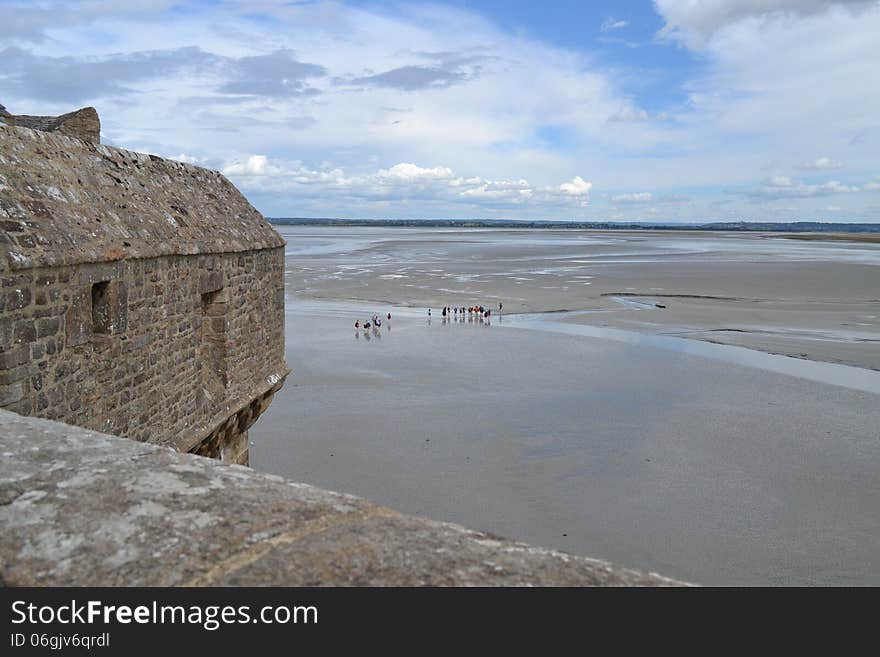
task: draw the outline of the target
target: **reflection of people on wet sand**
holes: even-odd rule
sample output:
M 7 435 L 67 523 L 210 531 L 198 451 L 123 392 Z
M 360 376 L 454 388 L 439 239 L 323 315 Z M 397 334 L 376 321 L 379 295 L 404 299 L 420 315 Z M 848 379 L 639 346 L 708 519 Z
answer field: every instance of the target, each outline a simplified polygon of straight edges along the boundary
M 470 323 L 478 322 L 482 325 L 490 324 L 492 313 L 492 309 L 480 304 L 468 306 L 441 306 L 442 323 L 445 325 L 449 323 L 465 323 L 466 319 Z M 357 336 L 359 330 L 363 330 L 367 340 L 373 337 L 381 340 L 381 331 L 384 321 L 386 331 L 391 331 L 392 312 L 387 312 L 383 319 L 378 313 L 373 313 L 367 321 L 355 320 L 354 324 Z M 427 324 L 431 325 L 433 310 L 430 306 L 427 310 Z M 499 303 L 499 313 L 504 304 Z
M 362 322 L 359 318 L 354 321 L 355 333 L 355 337 L 359 339 L 359 330 L 363 330 L 365 338 L 369 340 L 373 337 L 381 339 L 382 320 L 378 314 L 374 313 L 369 320 Z M 391 327 L 391 314 L 389 311 L 387 314 L 386 330 L 390 331 Z M 430 308 L 429 310 L 429 323 L 430 321 Z

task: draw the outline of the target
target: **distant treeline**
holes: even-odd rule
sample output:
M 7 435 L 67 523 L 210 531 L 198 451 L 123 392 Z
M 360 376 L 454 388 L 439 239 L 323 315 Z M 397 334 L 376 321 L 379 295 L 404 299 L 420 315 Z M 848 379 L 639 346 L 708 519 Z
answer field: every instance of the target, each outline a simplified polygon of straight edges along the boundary
M 362 219 L 308 218 L 268 218 L 271 223 L 278 225 L 349 226 L 400 227 L 458 228 L 567 229 L 613 230 L 723 231 L 804 233 L 809 232 L 832 233 L 880 233 L 880 224 L 803 222 L 718 222 L 698 224 L 590 222 L 548 221 L 529 221 L 498 219 L 436 219 L 424 220 L 390 219 L 374 220 Z

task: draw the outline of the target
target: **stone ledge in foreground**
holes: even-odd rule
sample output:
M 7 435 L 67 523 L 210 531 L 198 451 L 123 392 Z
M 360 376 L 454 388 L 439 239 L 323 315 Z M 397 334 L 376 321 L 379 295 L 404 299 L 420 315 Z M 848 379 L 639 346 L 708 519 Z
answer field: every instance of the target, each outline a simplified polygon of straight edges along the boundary
M 323 490 L 245 468 L 46 420 L 0 411 L 0 583 L 10 586 L 179 586 L 183 585 L 286 586 L 491 586 L 679 585 L 678 581 L 617 567 L 603 562 L 518 543 L 455 525 L 400 514 L 357 497 Z

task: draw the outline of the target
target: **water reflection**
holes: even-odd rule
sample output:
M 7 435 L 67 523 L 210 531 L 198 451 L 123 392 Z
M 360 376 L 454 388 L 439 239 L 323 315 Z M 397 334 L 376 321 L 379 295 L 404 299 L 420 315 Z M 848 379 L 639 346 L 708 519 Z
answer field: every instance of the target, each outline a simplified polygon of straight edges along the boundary
M 880 372 L 867 369 L 831 363 L 798 359 L 786 356 L 766 353 L 742 347 L 632 331 L 568 323 L 559 320 L 582 313 L 553 313 L 553 319 L 548 319 L 546 314 L 509 315 L 507 325 L 522 329 L 548 331 L 570 335 L 611 340 L 644 347 L 662 349 L 721 361 L 862 391 L 880 394 Z

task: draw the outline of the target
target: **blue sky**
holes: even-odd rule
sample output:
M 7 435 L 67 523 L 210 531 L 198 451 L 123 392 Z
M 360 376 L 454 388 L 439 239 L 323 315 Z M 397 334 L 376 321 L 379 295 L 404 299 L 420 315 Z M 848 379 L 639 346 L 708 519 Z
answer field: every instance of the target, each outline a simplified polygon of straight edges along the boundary
M 0 101 L 13 113 L 60 113 L 87 104 L 99 108 L 105 142 L 222 170 L 267 215 L 383 218 L 480 217 L 628 221 L 803 220 L 880 222 L 880 85 L 876 84 L 880 50 L 880 2 L 873 0 L 679 0 L 596 2 L 453 1 L 444 3 L 229 0 L 30 1 L 0 0 Z

